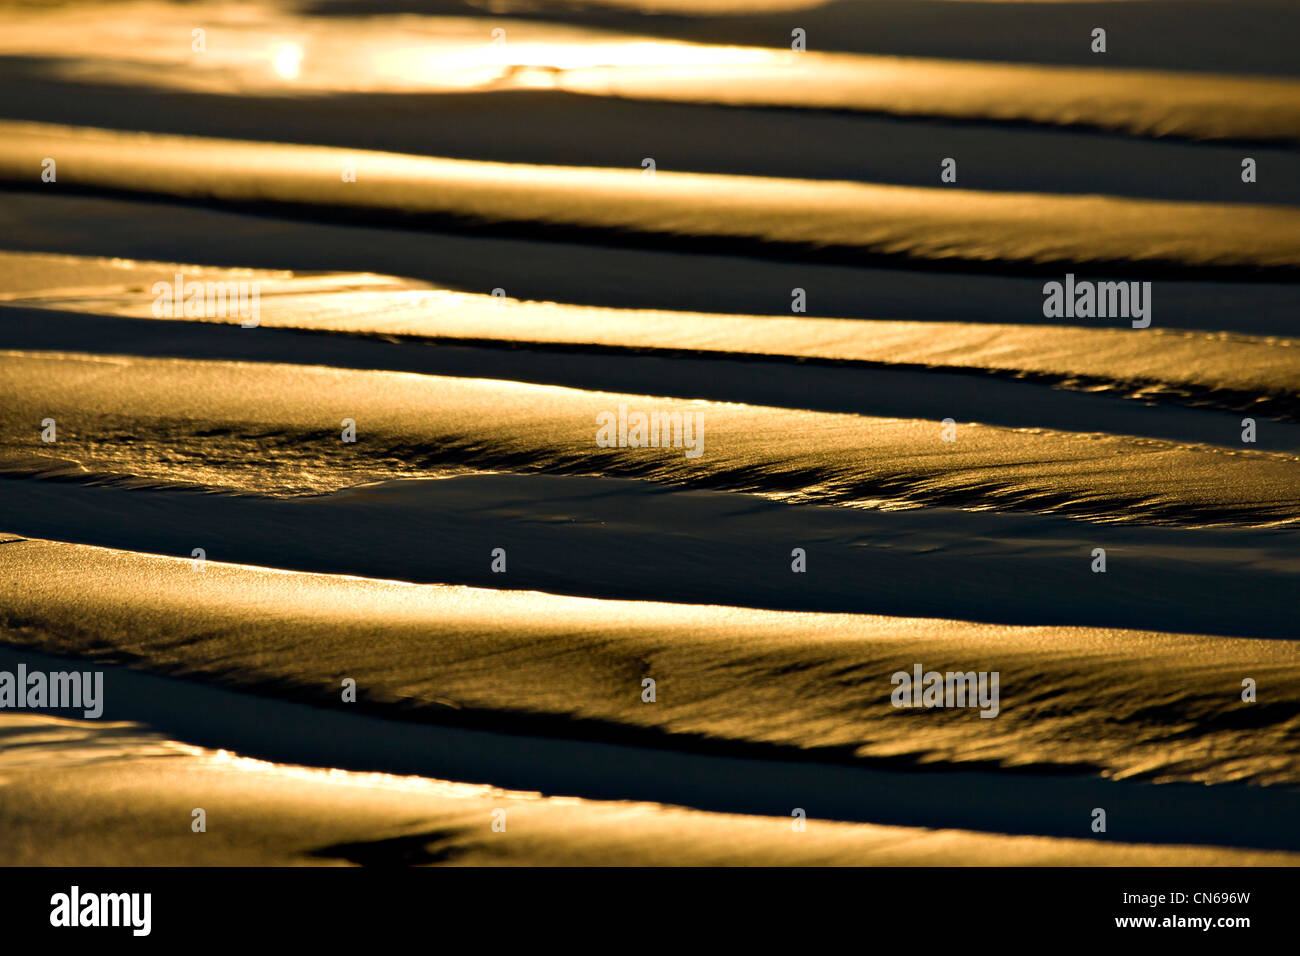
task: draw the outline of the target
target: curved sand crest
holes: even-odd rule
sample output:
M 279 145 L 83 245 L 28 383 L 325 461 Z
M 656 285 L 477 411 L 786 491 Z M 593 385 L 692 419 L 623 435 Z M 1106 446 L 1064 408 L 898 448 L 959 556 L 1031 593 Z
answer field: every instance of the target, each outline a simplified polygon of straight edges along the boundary
M 1143 136 L 1176 136 L 1203 139 L 1296 140 L 1300 135 L 1300 85 L 1291 80 L 1089 67 L 1071 67 L 835 53 L 800 53 L 771 52 L 766 60 L 710 65 L 666 65 L 651 67 L 600 66 L 555 71 L 533 80 L 534 85 L 595 95 L 731 105 L 876 112 L 889 115 L 1085 126 Z
M 763 611 L 745 608 L 605 600 L 280 571 L 208 561 L 199 572 L 191 560 L 27 539 L 0 545 L 0 568 L 14 585 L 0 606 L 6 643 L 36 651 L 132 661 L 136 667 L 262 694 L 408 720 L 663 747 L 872 765 L 1059 770 L 1162 781 L 1300 784 L 1300 764 L 1289 741 L 1300 715 L 1300 670 L 1289 642 L 1074 627 L 1016 627 L 934 619 Z M 922 670 L 999 672 L 998 714 L 987 720 L 975 709 L 899 709 L 892 706 L 893 673 Z M 356 680 L 358 704 L 340 704 L 343 678 Z M 1246 676 L 1258 683 L 1259 702 L 1241 701 Z M 656 680 L 656 702 L 641 700 L 645 677 Z M 108 682 L 109 715 L 124 705 Z
M 9 475 L 63 472 L 71 459 L 86 477 L 104 473 L 270 494 L 320 493 L 378 479 L 488 470 L 647 478 L 672 484 L 758 492 L 785 499 L 889 507 L 915 507 L 925 504 L 1062 513 L 1104 522 L 1283 525 L 1300 522 L 1296 457 L 1114 436 L 953 424 L 950 434 L 940 422 L 825 413 L 606 393 L 499 381 L 282 365 L 13 352 L 0 354 L 0 429 Z M 663 447 L 629 447 L 632 434 L 623 424 L 634 413 L 670 416 Z M 41 421 L 57 422 L 57 444 L 43 443 Z M 342 442 L 346 419 L 356 425 L 357 442 Z
M 1286 640 L 1294 639 L 1293 592 L 1300 562 L 1295 531 L 1091 525 L 1054 517 L 930 508 L 902 511 L 800 505 L 731 492 L 670 489 L 650 482 L 601 477 L 494 474 L 384 482 L 323 496 L 284 498 L 204 493 L 138 480 L 95 483 L 69 468 L 60 480 L 7 480 L 0 498 L 0 527 L 29 536 L 185 557 L 201 546 L 209 559 L 306 571 L 624 599 L 911 616 L 922 606 L 930 616 L 1018 625 L 1055 625 L 1188 632 Z M 794 546 L 802 547 L 812 571 L 791 573 Z M 508 573 L 492 572 L 492 551 L 508 551 Z M 1092 573 L 1098 547 L 1110 556 L 1108 574 Z M 1223 600 L 1223 581 L 1233 581 L 1231 602 Z
M 162 328 L 153 320 L 0 305 L 0 350 L 48 352 L 75 341 L 81 351 L 104 355 L 311 365 L 523 382 L 588 390 L 650 393 L 678 398 L 893 418 L 940 420 L 951 415 L 955 395 L 961 395 L 963 415 L 973 422 L 1006 428 L 1036 428 L 1059 432 L 1098 432 L 1240 450 L 1247 417 L 1255 422 L 1253 452 L 1300 454 L 1300 398 L 1288 390 L 1273 393 L 1022 371 L 809 359 L 754 353 L 643 349 L 559 343 L 515 343 L 507 339 L 478 340 L 411 338 L 369 333 L 314 333 L 292 328 L 259 326 L 256 334 L 229 334 L 221 323 L 174 321 Z
M 52 190 L 0 192 L 0 221 L 9 227 L 5 248 L 31 252 L 130 257 L 139 261 L 172 261 L 320 272 L 396 275 L 459 291 L 489 293 L 498 287 L 514 298 L 654 311 L 673 310 L 790 318 L 793 288 L 806 289 L 810 314 L 874 320 L 884 317 L 978 324 L 1060 325 L 1042 315 L 1044 276 L 888 268 L 859 268 L 842 264 L 745 258 L 734 255 L 569 243 L 462 233 L 439 233 L 267 217 L 206 207 L 53 192 Z M 1158 304 L 1152 328 L 1295 338 L 1296 284 L 1229 281 L 1213 277 L 1158 283 Z M 20 280 L 13 290 L 46 288 Z
M 651 804 L 555 798 L 424 778 L 318 769 L 254 760 L 227 752 L 177 745 L 134 725 L 105 725 L 29 716 L 0 716 L 0 739 L 22 746 L 0 752 L 0 824 L 7 836 L 0 846 L 0 864 L 9 865 L 472 865 L 599 865 L 611 862 L 644 865 L 1295 865 L 1297 854 L 1013 836 L 810 820 L 804 832 L 794 832 L 789 819 L 706 813 Z M 87 764 L 68 752 L 102 747 L 100 739 L 107 738 L 113 755 Z M 6 758 L 17 752 L 40 758 L 40 767 L 12 766 Z M 195 806 L 207 812 L 207 833 L 190 831 Z M 490 829 L 496 810 L 505 810 L 506 832 Z
M 289 91 L 261 97 L 253 114 L 239 95 L 173 92 L 161 98 L 149 87 L 88 84 L 50 74 L 48 63 L 0 58 L 0 85 L 23 84 L 30 96 L 10 102 L 5 112 L 10 119 L 130 130 L 371 149 L 463 159 L 622 168 L 629 164 L 629 142 L 651 143 L 659 166 L 673 171 L 856 181 L 929 187 L 936 184 L 941 164 L 917 160 L 924 156 L 960 158 L 960 182 L 965 188 L 1072 194 L 1104 193 L 1116 196 L 1182 201 L 1300 205 L 1300 154 L 1283 144 L 1105 136 L 1087 128 L 970 122 L 836 111 L 786 110 L 598 97 L 561 90 L 505 88 L 475 93 L 344 93 L 306 98 Z M 1255 159 L 1260 175 L 1250 184 L 1240 181 L 1243 152 Z M 776 122 L 783 135 L 771 134 Z
M 809 49 L 896 55 L 1067 64 L 1094 67 L 1131 67 L 1255 74 L 1295 75 L 1298 66 L 1286 41 L 1300 25 L 1294 6 L 1277 0 L 1026 0 L 909 0 L 901 3 L 824 0 L 808 7 L 802 0 L 789 0 L 781 10 L 769 10 L 766 0 L 754 5 L 726 0 L 578 0 L 565 6 L 571 17 L 670 38 L 721 44 L 740 44 L 789 49 L 793 26 L 806 28 Z M 499 0 L 494 8 L 512 16 L 532 15 L 550 21 L 564 15 L 548 0 Z M 1101 17 L 1113 39 L 1104 57 L 1091 52 L 1089 31 L 1079 27 Z M 318 0 L 315 10 L 334 14 L 365 11 L 364 0 Z
M 164 320 L 239 325 L 241 315 L 212 316 L 156 313 L 157 285 L 196 282 L 256 282 L 259 290 L 259 327 L 312 330 L 445 343 L 576 346 L 644 353 L 755 356 L 934 369 L 980 370 L 1063 387 L 1247 409 L 1257 414 L 1272 408 L 1300 410 L 1300 339 L 1153 329 L 903 321 L 734 315 L 662 310 L 613 309 L 455 291 L 410 279 L 366 273 L 296 274 L 282 270 L 258 270 L 74 256 L 0 252 L 0 303 L 17 307 Z
M 30 187 L 45 157 L 59 156 L 58 186 L 247 205 L 384 224 L 484 226 L 515 233 L 549 230 L 559 235 L 646 245 L 700 241 L 708 251 L 735 251 L 778 258 L 806 256 L 865 264 L 873 259 L 931 266 L 976 265 L 985 270 L 1060 269 L 1078 263 L 1148 278 L 1168 274 L 1197 274 L 1208 270 L 1293 272 L 1300 268 L 1300 210 L 1287 207 L 1011 193 L 658 171 L 652 178 L 636 167 L 627 170 L 483 162 L 324 147 L 313 147 L 0 121 L 0 180 Z

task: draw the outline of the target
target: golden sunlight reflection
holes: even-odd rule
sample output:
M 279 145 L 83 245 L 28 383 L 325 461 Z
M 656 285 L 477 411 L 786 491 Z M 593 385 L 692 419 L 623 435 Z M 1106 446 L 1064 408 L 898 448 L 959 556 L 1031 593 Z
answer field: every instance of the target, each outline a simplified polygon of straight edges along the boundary
M 246 756 L 224 749 L 212 750 L 176 744 L 190 755 L 201 758 L 211 766 L 238 772 L 291 778 L 319 785 L 346 786 L 412 792 L 449 798 L 476 798 L 489 797 L 519 801 L 535 801 L 543 799 L 541 793 L 534 791 L 510 790 L 488 785 L 445 780 L 436 778 L 368 771 L 351 771 L 339 768 L 322 768 L 274 762 Z
M 301 46 L 293 43 L 286 43 L 277 47 L 274 53 L 273 63 L 276 74 L 286 79 L 295 80 L 300 76 L 303 53 Z
M 510 80 L 525 85 L 544 85 L 547 72 L 577 69 L 683 67 L 703 69 L 760 65 L 780 56 L 776 51 L 673 41 L 572 25 L 493 19 L 491 29 L 479 18 L 433 16 L 311 17 L 269 4 L 198 5 L 184 8 L 144 1 L 103 10 L 91 6 L 13 11 L 0 38 L 0 55 L 47 57 L 51 72 L 97 82 L 216 92 L 277 93 L 288 84 L 305 91 L 360 91 L 463 90 Z M 196 17 L 203 21 L 202 38 L 190 42 Z

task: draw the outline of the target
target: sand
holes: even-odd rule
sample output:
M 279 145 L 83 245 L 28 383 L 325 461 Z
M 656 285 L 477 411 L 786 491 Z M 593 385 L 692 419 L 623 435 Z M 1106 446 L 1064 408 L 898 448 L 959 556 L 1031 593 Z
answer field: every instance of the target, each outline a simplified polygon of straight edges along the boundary
M 31 184 L 49 153 L 57 153 L 63 172 L 54 185 L 226 204 L 259 204 L 275 209 L 377 224 L 472 225 L 525 235 L 548 231 L 554 236 L 662 246 L 667 242 L 692 243 L 708 251 L 735 250 L 780 258 L 792 255 L 858 263 L 978 264 L 988 272 L 1029 267 L 1063 274 L 1066 266 L 1148 277 L 1212 272 L 1291 275 L 1300 267 L 1300 213 L 1287 207 L 1146 200 L 810 181 L 654 170 L 652 177 L 638 158 L 622 169 L 494 163 L 344 149 L 0 122 L 0 181 Z
M 985 865 L 995 860 L 1028 866 L 1087 861 L 1100 865 L 1295 865 L 1300 854 L 1207 847 L 997 835 L 964 830 L 810 821 L 802 832 L 792 829 L 793 817 L 710 813 L 648 803 L 582 800 L 418 777 L 321 769 L 259 760 L 171 741 L 132 723 L 88 724 L 45 717 L 0 717 L 0 786 L 5 794 L 0 813 L 7 837 L 0 852 L 3 865 L 276 865 L 666 866 L 773 865 Z M 205 832 L 194 832 L 194 809 L 203 809 Z
M 1300 858 L 1294 605 L 1298 559 L 1300 172 L 1294 5 L 1265 2 L 623 2 L 405 0 L 202 3 L 0 4 L 0 183 L 0 669 L 97 670 L 105 679 L 104 716 L 0 710 L 0 865 L 1290 865 Z M 1044 312 L 1045 282 L 1150 282 L 1151 321 Z M 894 676 L 916 669 L 999 675 L 993 707 L 894 707 Z M 257 328 L 228 313 L 156 312 L 154 282 L 257 283 Z M 631 412 L 679 413 L 696 441 L 651 449 L 598 428 Z M 1088 50 L 1096 25 L 1109 31 L 1106 54 Z
M 1300 766 L 1285 744 L 1300 692 L 1300 675 L 1286 642 L 1073 627 L 1012 627 L 933 619 L 773 612 L 730 607 L 568 597 L 531 591 L 457 587 L 266 570 L 208 559 L 197 571 L 192 560 L 36 541 L 13 541 L 0 548 L 0 567 L 14 586 L 2 618 L 10 641 L 37 650 L 129 660 L 146 668 L 338 708 L 344 676 L 357 681 L 359 710 L 451 724 L 575 733 L 685 748 L 711 743 L 743 754 L 769 744 L 833 762 L 896 759 L 906 765 L 993 765 L 1005 768 L 1101 770 L 1107 778 L 1295 784 Z M 891 675 L 914 667 L 942 671 L 999 671 L 1002 711 L 992 720 L 964 711 L 901 711 L 891 703 Z M 1246 705 L 1240 695 L 1243 677 L 1254 678 L 1268 704 Z M 653 705 L 640 699 L 646 676 L 659 684 Z M 609 561 L 608 555 L 581 554 L 584 562 Z M 1115 716 L 1142 714 L 1137 727 Z M 665 578 L 678 569 L 658 563 Z

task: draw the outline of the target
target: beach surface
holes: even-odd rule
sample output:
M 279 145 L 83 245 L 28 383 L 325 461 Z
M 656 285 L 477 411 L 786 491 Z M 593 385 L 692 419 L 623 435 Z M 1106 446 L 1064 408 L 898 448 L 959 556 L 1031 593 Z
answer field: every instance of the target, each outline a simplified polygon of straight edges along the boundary
M 1300 106 L 1296 7 L 1272 2 L 579 2 L 430 0 L 201 3 L 0 4 L 0 176 L 0 672 L 102 674 L 102 710 L 0 704 L 0 865 L 880 865 L 1276 866 L 1300 863 L 1300 675 L 1294 608 L 1300 573 Z M 996 675 L 997 697 L 972 706 L 899 706 L 898 675 Z M 1123 314 L 1049 309 L 1049 284 L 1110 283 Z M 1087 48 L 1097 16 L 1111 34 L 1106 56 Z

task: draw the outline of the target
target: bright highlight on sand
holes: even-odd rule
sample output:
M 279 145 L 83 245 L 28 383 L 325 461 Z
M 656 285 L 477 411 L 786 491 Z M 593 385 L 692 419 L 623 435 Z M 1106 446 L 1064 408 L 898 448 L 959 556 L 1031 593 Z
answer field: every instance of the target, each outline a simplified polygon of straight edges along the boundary
M 296 44 L 282 44 L 276 49 L 273 62 L 276 73 L 286 79 L 297 79 L 300 74 L 303 52 L 301 47 Z

